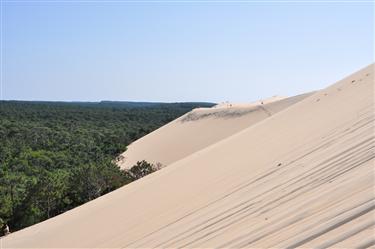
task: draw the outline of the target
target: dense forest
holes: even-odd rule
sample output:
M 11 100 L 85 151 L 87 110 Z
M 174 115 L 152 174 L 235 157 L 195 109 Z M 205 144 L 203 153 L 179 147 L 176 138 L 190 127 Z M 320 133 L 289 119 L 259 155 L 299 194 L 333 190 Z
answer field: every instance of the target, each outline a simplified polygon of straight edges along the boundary
M 196 107 L 208 107 L 214 105 L 209 103 L 174 103 L 168 104 L 158 103 L 114 102 L 106 101 L 98 103 L 83 103 L 0 101 L 0 221 L 7 223 L 12 231 L 26 227 L 59 214 L 109 192 L 154 171 L 153 166 L 144 161 L 138 163 L 132 171 L 121 171 L 114 162 L 118 155 L 124 151 L 131 142 L 160 127 Z

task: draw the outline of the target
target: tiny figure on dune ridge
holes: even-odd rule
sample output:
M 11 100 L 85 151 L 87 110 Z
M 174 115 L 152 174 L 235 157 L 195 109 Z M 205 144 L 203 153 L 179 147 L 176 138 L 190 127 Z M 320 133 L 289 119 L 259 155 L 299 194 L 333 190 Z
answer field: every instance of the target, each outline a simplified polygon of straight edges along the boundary
M 10 234 L 10 230 L 8 224 L 4 222 L 0 219 L 0 228 L 1 228 L 0 232 L 0 236 L 5 236 L 9 234 Z
M 10 234 L 10 230 L 8 225 L 6 223 L 3 229 L 3 233 L 5 237 L 7 235 Z

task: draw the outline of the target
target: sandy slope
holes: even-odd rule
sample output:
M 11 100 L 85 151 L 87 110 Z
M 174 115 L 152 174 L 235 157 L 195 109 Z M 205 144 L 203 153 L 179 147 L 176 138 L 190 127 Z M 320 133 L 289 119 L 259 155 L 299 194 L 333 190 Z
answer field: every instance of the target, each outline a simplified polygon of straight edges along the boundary
M 301 247 L 327 248 L 364 247 L 375 244 L 374 231 L 375 226 L 374 159 L 374 66 L 372 65 L 278 113 L 234 135 L 177 162 L 173 165 L 62 215 L 8 236 L 2 243 L 4 247 L 56 247 L 149 248 L 153 247 L 170 248 L 216 248 L 220 247 L 243 248 L 290 248 Z
M 160 163 L 164 166 L 168 165 L 192 154 L 206 147 L 232 135 L 260 121 L 261 121 L 311 95 L 310 93 L 289 98 L 273 97 L 269 99 L 248 104 L 237 104 L 223 103 L 211 108 L 198 108 L 177 119 L 153 132 L 132 143 L 122 155 L 123 159 L 118 162 L 119 167 L 126 169 L 135 165 L 138 161 L 145 160 L 155 164 Z

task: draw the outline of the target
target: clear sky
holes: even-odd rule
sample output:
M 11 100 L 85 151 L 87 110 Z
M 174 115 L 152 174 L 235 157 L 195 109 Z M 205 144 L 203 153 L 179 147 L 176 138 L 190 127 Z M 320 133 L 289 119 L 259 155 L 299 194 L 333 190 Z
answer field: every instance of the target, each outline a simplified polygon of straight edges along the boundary
M 275 95 L 293 95 L 325 87 L 374 61 L 374 3 L 370 1 L 328 2 L 226 1 L 130 1 L 30 1 L 2 0 L 2 99 L 37 100 L 97 101 L 102 100 L 157 101 L 173 102 L 178 101 L 224 101 L 247 102 Z

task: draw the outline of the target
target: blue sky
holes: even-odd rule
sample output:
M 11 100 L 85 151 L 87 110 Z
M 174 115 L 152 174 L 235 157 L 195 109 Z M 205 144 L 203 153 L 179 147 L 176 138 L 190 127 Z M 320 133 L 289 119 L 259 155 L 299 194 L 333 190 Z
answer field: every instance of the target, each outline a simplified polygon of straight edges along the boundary
M 123 1 L 9 1 L 2 0 L 2 98 L 22 100 L 56 100 L 78 101 L 120 100 L 141 101 L 208 101 L 219 102 L 224 101 L 247 102 L 274 95 L 293 95 L 325 87 L 374 61 L 374 3 L 364 1 L 340 2 L 262 2 L 238 1 L 234 2 L 160 1 L 127 2 Z

